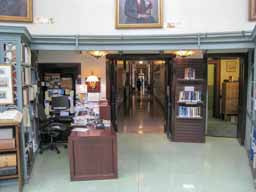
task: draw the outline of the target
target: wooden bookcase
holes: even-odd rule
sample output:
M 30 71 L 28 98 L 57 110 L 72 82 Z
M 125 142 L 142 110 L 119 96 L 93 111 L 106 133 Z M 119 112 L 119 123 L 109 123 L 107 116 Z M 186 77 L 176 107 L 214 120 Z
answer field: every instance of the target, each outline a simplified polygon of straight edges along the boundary
M 190 142 L 201 143 L 205 142 L 205 135 L 206 113 L 206 104 L 207 80 L 207 64 L 206 59 L 193 59 L 177 58 L 174 60 L 173 71 L 172 100 L 173 101 L 172 114 L 172 139 L 177 142 Z M 185 77 L 185 71 L 189 68 L 194 71 L 192 77 Z
M 19 133 L 20 125 L 16 123 L 1 123 L 0 125 L 0 129 L 7 128 L 13 129 L 13 137 L 15 140 L 15 148 L 0 149 L 0 155 L 15 154 L 16 156 L 16 173 L 11 175 L 0 176 L 0 180 L 18 179 L 19 192 L 22 192 L 23 186 L 23 180 L 21 166 L 21 162 L 20 153 L 21 155 L 20 146 L 20 137 Z

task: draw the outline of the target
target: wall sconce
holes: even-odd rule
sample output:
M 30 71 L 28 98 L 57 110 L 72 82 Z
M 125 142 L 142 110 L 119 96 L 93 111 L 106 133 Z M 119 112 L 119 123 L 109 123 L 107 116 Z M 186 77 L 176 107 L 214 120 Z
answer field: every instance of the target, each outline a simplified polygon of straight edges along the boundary
M 101 51 L 97 50 L 95 51 L 88 51 L 87 53 L 92 56 L 98 59 L 107 55 L 107 52 L 105 51 Z
M 88 88 L 93 90 L 97 88 L 97 85 L 100 80 L 99 79 L 99 78 L 92 73 L 91 75 L 87 77 L 86 82 L 88 86 Z
M 193 51 L 189 50 L 179 50 L 181 51 L 176 51 L 176 55 L 182 57 L 186 57 L 191 56 L 195 53 Z

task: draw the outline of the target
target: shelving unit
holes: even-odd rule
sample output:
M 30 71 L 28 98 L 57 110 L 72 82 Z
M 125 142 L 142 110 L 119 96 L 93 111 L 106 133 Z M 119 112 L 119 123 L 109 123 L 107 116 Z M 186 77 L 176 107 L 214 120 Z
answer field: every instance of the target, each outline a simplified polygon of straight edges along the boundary
M 18 179 L 19 187 L 19 192 L 21 192 L 23 187 L 23 181 L 21 167 L 21 160 L 20 156 L 21 152 L 20 145 L 19 133 L 20 125 L 16 123 L 12 123 L 14 124 L 0 124 L 0 129 L 5 128 L 5 129 L 8 128 L 13 130 L 13 137 L 15 140 L 15 148 L 11 148 L 1 149 L 0 152 L 0 156 L 9 155 L 15 155 L 16 157 L 16 168 L 15 173 L 9 174 L 11 173 L 6 173 L 6 175 L 4 175 L 0 176 L 0 180 L 17 179 Z M 0 167 L 0 169 L 3 168 L 8 168 L 8 166 L 6 167 Z
M 193 59 L 177 58 L 174 62 L 173 87 L 172 92 L 172 96 L 174 103 L 172 110 L 172 128 L 173 130 L 172 139 L 177 142 L 191 142 L 200 143 L 205 142 L 205 138 L 204 134 L 205 130 L 206 114 L 206 81 L 207 73 L 206 69 L 207 63 L 205 59 Z M 184 71 L 189 71 L 190 68 L 193 71 L 192 76 L 188 78 Z
M 31 117 L 34 117 L 30 119 L 30 126 L 24 125 L 24 120 L 21 124 L 19 129 L 20 145 L 21 152 L 20 157 L 22 164 L 21 168 L 22 181 L 27 182 L 30 175 L 32 162 L 30 157 L 32 157 L 37 148 L 38 139 L 36 131 L 37 130 L 37 119 L 36 100 L 31 100 L 24 106 L 24 97 L 23 90 L 32 90 L 33 85 L 37 84 L 36 78 L 28 83 L 24 83 L 22 74 L 25 69 L 28 71 L 33 71 L 31 76 L 36 76 L 32 74 L 36 72 L 36 68 L 31 61 L 31 57 L 32 53 L 29 47 L 30 45 L 30 41 L 29 37 L 25 32 L 21 32 L 16 34 L 11 34 L 5 33 L 0 34 L 0 64 L 12 65 L 13 70 L 13 85 L 14 99 L 14 103 L 10 105 L 0 105 L 0 110 L 1 112 L 5 111 L 9 109 L 16 109 L 21 112 L 27 110 Z M 11 175 L 10 177 L 6 177 L 6 179 L 17 179 Z M 25 48 L 27 48 L 25 52 Z
M 21 53 L 21 59 L 22 81 L 22 90 L 23 96 L 22 94 L 23 102 L 23 123 L 25 138 L 25 152 L 26 166 L 27 178 L 29 178 L 31 174 L 34 155 L 38 148 L 39 139 L 37 129 L 39 126 L 39 122 L 37 113 L 38 95 L 38 75 L 36 69 L 37 68 L 36 63 L 36 59 L 32 60 L 32 53 L 28 45 L 22 42 Z
M 54 117 L 54 113 L 51 113 L 55 110 L 53 110 L 51 102 L 53 97 L 60 96 L 67 96 L 69 99 L 70 103 L 70 107 L 68 111 L 69 112 L 73 114 L 74 112 L 74 108 L 75 90 L 74 81 L 75 81 L 72 76 L 68 74 L 56 73 L 47 73 L 47 72 L 42 75 L 41 87 L 44 100 L 44 102 L 45 112 L 48 117 Z

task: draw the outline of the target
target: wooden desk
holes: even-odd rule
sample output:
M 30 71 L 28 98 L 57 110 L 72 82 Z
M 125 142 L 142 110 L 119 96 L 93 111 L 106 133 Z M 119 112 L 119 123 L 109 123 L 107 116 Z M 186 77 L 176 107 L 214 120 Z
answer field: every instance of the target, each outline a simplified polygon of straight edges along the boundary
M 107 179 L 117 178 L 117 142 L 116 133 L 109 130 L 90 130 L 86 132 L 72 132 L 70 136 L 69 135 L 68 147 L 70 163 L 70 173 L 72 181 L 86 180 L 90 180 Z

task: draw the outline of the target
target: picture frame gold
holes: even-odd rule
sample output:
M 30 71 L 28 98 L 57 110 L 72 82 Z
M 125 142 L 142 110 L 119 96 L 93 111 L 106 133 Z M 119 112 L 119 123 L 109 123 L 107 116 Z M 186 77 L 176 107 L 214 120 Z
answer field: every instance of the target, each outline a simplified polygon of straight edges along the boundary
M 0 21 L 3 22 L 33 22 L 33 0 L 24 0 L 26 1 L 26 5 L 23 6 L 26 8 L 26 16 L 8 15 L 10 14 L 6 15 L 2 14 L 0 10 Z M 16 6 L 18 6 L 17 3 Z
M 237 72 L 237 61 L 236 60 L 232 60 L 230 61 L 226 61 L 226 72 Z
M 157 1 L 157 15 L 156 13 L 157 18 L 157 22 L 153 23 L 133 23 L 129 24 L 122 22 L 121 21 L 120 5 L 120 1 L 123 3 L 127 0 L 116 0 L 115 6 L 116 4 L 115 19 L 115 25 L 116 29 L 138 29 L 155 28 L 162 28 L 163 26 L 163 0 L 155 0 L 153 1 Z
M 13 80 L 13 70 L 12 65 L 4 64 L 0 64 L 0 105 L 10 105 L 14 104 L 14 97 Z
M 256 21 L 256 0 L 249 0 L 249 9 L 248 7 L 249 11 L 249 21 Z

